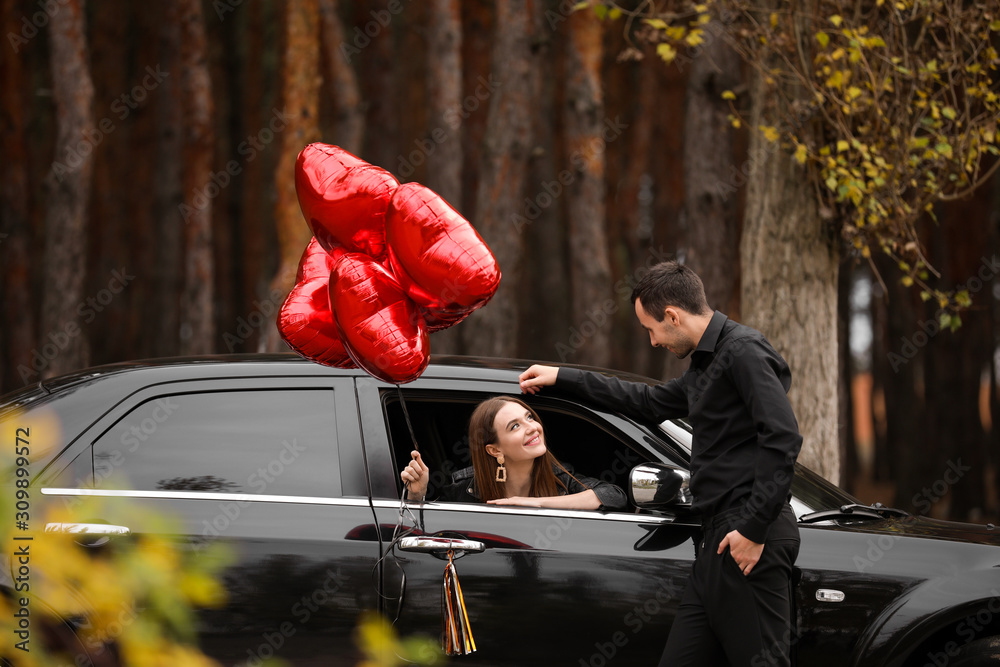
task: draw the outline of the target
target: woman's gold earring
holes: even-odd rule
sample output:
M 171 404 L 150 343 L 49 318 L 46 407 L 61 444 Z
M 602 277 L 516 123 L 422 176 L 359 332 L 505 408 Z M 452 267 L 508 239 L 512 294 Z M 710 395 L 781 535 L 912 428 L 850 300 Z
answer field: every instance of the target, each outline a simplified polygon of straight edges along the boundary
M 500 483 L 506 482 L 507 477 L 507 473 L 506 469 L 504 465 L 504 458 L 502 454 L 497 457 L 498 467 L 496 470 L 495 481 Z

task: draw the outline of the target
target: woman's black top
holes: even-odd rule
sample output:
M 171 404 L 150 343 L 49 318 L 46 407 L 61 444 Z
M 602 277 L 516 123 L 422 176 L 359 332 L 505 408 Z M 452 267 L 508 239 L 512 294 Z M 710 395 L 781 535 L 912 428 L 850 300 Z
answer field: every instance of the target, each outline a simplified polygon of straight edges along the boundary
M 553 465 L 553 472 L 561 483 L 558 495 L 568 495 L 589 490 L 593 490 L 601 503 L 600 510 L 623 510 L 627 508 L 627 499 L 625 493 L 616 485 L 585 476 L 573 474 L 573 468 L 567 465 L 565 471 Z M 471 466 L 453 473 L 450 483 L 444 486 L 437 495 L 439 500 L 474 503 L 482 501 L 475 488 L 474 470 Z

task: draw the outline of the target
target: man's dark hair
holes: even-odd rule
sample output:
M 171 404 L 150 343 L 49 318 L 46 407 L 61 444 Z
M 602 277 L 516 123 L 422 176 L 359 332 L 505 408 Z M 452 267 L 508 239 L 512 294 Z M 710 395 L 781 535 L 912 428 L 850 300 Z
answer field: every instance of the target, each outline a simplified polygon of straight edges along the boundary
M 705 294 L 703 283 L 699 276 L 690 268 L 674 261 L 657 263 L 635 286 L 631 295 L 633 305 L 639 298 L 645 312 L 657 321 L 663 321 L 667 306 L 675 306 L 695 315 L 707 314 L 711 312 Z

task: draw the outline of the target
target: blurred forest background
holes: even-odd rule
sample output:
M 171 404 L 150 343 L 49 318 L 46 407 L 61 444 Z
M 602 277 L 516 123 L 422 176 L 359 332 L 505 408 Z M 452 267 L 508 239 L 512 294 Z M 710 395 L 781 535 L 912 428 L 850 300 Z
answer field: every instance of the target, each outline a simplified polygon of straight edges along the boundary
M 561 0 L 179 0 L 138 4 L 129 0 L 1 0 L 4 42 L 0 54 L 0 295 L 0 391 L 12 391 L 44 378 L 96 364 L 171 355 L 286 350 L 273 324 L 310 233 L 294 199 L 293 164 L 300 149 L 314 140 L 337 144 L 406 181 L 418 181 L 438 192 L 477 227 L 499 259 L 505 277 L 494 301 L 461 325 L 431 336 L 432 352 L 498 355 L 606 366 L 664 378 L 679 374 L 686 364 L 650 347 L 628 301 L 632 283 L 654 262 L 684 260 L 704 277 L 711 306 L 750 324 L 746 275 L 770 263 L 794 266 L 836 285 L 836 332 L 810 343 L 814 367 L 786 349 L 810 323 L 810 303 L 802 304 L 781 332 L 759 327 L 789 359 L 797 386 L 838 393 L 839 413 L 826 446 L 840 463 L 819 470 L 861 498 L 931 515 L 966 520 L 995 520 L 998 514 L 1000 315 L 1000 180 L 996 175 L 971 198 L 937 206 L 921 238 L 942 290 L 965 284 L 973 300 L 958 331 L 937 331 L 934 302 L 924 303 L 884 258 L 868 261 L 830 235 L 829 266 L 817 265 L 796 246 L 746 267 L 739 248 L 749 224 L 760 220 L 746 205 L 752 135 L 731 123 L 727 89 L 745 99 L 750 71 L 720 39 L 681 54 L 670 64 L 624 37 L 621 26 Z M 794 211 L 776 210 L 790 226 L 805 224 Z

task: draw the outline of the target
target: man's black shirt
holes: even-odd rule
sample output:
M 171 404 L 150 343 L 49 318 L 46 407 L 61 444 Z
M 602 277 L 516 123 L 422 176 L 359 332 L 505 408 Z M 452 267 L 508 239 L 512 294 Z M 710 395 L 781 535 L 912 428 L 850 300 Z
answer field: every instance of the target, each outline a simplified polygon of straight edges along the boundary
M 794 463 L 803 442 L 787 394 L 792 379 L 787 365 L 759 331 L 732 321 L 717 310 L 692 355 L 689 369 L 680 377 L 656 386 L 626 382 L 600 374 L 560 367 L 555 385 L 637 418 L 659 422 L 671 418 L 687 417 L 693 428 L 690 486 L 694 497 L 693 508 L 708 517 L 739 507 L 739 519 L 732 524 L 745 537 L 757 543 L 764 543 L 770 526 L 788 500 Z

